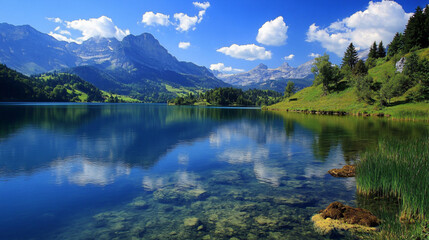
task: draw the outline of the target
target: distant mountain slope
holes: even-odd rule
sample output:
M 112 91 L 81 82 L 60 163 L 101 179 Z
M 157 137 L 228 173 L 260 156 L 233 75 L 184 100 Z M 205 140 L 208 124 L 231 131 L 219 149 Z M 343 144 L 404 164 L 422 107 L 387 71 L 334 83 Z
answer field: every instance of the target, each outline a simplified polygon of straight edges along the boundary
M 39 32 L 30 26 L 29 25 L 19 26 L 15 26 L 4 23 L 0 23 L 0 63 L 5 64 L 14 69 L 27 75 L 45 72 L 53 70 L 75 66 L 78 59 L 78 57 L 69 52 L 66 47 L 67 43 L 58 41 L 49 35 Z
M 296 68 L 289 66 L 286 62 L 279 67 L 274 69 L 269 69 L 265 64 L 260 64 L 255 68 L 247 72 L 230 75 L 218 74 L 217 77 L 228 83 L 233 85 L 246 87 L 253 86 L 261 86 L 268 82 L 272 82 L 273 80 L 286 79 L 308 79 L 313 77 L 311 70 L 314 61 L 313 60 L 303 64 Z
M 166 101 L 170 98 L 175 97 L 178 89 L 185 89 L 193 91 L 217 87 L 225 87 L 229 85 L 217 79 L 208 69 L 189 62 L 180 62 L 173 56 L 149 33 L 144 33 L 138 36 L 128 35 L 123 40 L 100 38 L 92 38 L 80 44 L 61 42 L 46 34 L 41 33 L 29 26 L 15 26 L 3 23 L 0 26 L 0 62 L 5 64 L 28 75 L 57 70 L 74 73 L 105 91 L 116 91 L 123 94 L 129 94 L 142 100 L 149 101 Z M 171 85 L 176 90 L 171 93 Z

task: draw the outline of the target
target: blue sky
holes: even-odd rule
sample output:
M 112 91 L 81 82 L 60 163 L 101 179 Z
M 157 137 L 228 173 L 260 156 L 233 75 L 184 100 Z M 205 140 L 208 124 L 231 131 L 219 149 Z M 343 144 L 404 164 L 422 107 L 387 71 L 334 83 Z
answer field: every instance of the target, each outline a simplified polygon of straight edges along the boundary
M 363 50 L 373 42 L 383 40 L 386 46 L 396 31 L 403 31 L 408 18 L 418 5 L 423 6 L 429 2 L 425 0 L 370 1 L 362 0 L 347 1 L 341 0 L 332 0 L 328 1 L 312 0 L 291 1 L 285 0 L 268 0 L 262 1 L 228 0 L 195 1 L 189 0 L 127 0 L 121 1 L 111 0 L 97 1 L 79 0 L 69 1 L 47 0 L 24 0 L 17 1 L 5 0 L 2 4 L 2 11 L 0 21 L 16 25 L 29 24 L 41 32 L 48 33 L 57 38 L 80 42 L 90 37 L 99 36 L 122 38 L 128 34 L 138 35 L 144 32 L 152 33 L 168 51 L 180 60 L 191 62 L 228 73 L 251 69 L 262 62 L 272 68 L 278 67 L 284 62 L 297 66 L 312 59 L 315 54 L 329 53 L 334 63 L 339 63 L 341 56 L 349 42 L 353 41 L 357 47 Z

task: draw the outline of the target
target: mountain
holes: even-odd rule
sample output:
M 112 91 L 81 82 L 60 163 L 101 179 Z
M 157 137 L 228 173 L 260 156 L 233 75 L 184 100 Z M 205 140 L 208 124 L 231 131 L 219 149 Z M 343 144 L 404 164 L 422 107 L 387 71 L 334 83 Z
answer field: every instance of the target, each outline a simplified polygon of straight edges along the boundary
M 59 41 L 48 35 L 37 31 L 29 25 L 19 26 L 15 26 L 4 23 L 0 23 L 0 62 L 20 72 L 28 75 L 45 72 L 53 70 L 75 66 L 78 58 L 68 51 L 66 47 L 67 43 Z
M 283 92 L 286 85 L 288 80 L 294 81 L 297 86 L 302 88 L 311 85 L 313 77 L 311 70 L 314 60 L 310 61 L 305 63 L 296 68 L 289 66 L 288 63 L 283 63 L 280 67 L 273 69 L 269 69 L 265 64 L 260 64 L 253 69 L 247 72 L 230 75 L 222 74 L 218 72 L 214 74 L 225 82 L 233 85 L 238 86 L 245 88 L 249 88 L 268 89 L 279 91 L 280 86 Z M 285 82 L 286 84 L 282 84 Z
M 215 77 L 208 69 L 189 62 L 179 61 L 173 56 L 149 33 L 144 33 L 138 36 L 128 35 L 121 42 L 114 38 L 92 38 L 80 44 L 59 41 L 48 35 L 39 32 L 30 26 L 18 26 L 2 23 L 0 27 L 0 62 L 27 75 L 35 74 L 52 71 L 61 71 L 75 74 L 87 81 L 92 83 L 102 90 L 115 92 L 132 96 L 144 101 L 161 101 L 165 102 L 179 94 L 211 88 L 230 86 Z

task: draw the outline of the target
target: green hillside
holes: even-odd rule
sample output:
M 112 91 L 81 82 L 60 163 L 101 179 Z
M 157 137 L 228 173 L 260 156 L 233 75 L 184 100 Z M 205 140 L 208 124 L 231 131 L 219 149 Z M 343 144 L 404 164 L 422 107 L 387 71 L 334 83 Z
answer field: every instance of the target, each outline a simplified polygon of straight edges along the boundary
M 420 92 L 423 82 L 427 81 L 427 75 L 422 76 L 414 85 L 398 96 L 393 96 L 386 105 L 380 105 L 380 86 L 388 79 L 398 78 L 401 74 L 396 72 L 395 64 L 401 57 L 394 57 L 386 61 L 386 59 L 377 59 L 376 66 L 368 70 L 368 76 L 373 79 L 373 85 L 376 89 L 372 91 L 372 101 L 359 100 L 358 90 L 351 80 L 344 78 L 338 83 L 340 90 L 333 91 L 328 94 L 324 93 L 322 85 L 311 86 L 300 91 L 281 102 L 268 107 L 269 110 L 298 111 L 314 111 L 319 112 L 323 111 L 342 112 L 353 114 L 380 114 L 389 115 L 394 118 L 403 119 L 416 119 L 429 120 L 429 103 L 426 99 L 417 101 L 413 99 L 417 96 L 423 97 Z M 415 52 L 421 61 L 429 60 L 429 47 Z M 411 53 L 405 55 L 406 60 L 410 58 Z
M 11 69 L 0 63 L 0 101 L 5 101 L 9 102 L 14 101 L 56 102 L 136 102 L 137 100 L 122 96 L 108 93 L 101 91 L 92 84 L 83 80 L 75 75 L 64 73 L 48 73 L 29 77 Z

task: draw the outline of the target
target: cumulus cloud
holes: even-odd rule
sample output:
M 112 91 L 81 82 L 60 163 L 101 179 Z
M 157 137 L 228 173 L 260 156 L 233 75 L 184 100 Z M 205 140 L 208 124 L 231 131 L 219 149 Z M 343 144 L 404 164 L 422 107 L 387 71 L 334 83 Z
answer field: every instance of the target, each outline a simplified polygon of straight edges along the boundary
M 309 57 L 316 58 L 321 56 L 321 55 L 316 53 L 312 53 L 308 55 Z
M 287 27 L 282 16 L 280 16 L 275 19 L 271 21 L 267 21 L 258 31 L 258 34 L 256 40 L 260 43 L 265 45 L 276 46 L 280 46 L 285 44 L 287 39 L 287 35 L 288 25 Z
M 142 23 L 143 23 L 149 26 L 154 26 L 158 25 L 163 26 L 168 26 L 170 23 L 169 19 L 170 17 L 171 16 L 160 13 L 156 13 L 149 11 L 151 12 L 146 12 L 142 17 Z
M 171 16 L 160 13 L 147 12 L 143 15 L 142 19 L 142 23 L 143 23 L 149 26 L 153 26 L 157 25 L 164 26 L 172 25 L 176 27 L 176 31 L 177 30 L 181 32 L 186 32 L 190 30 L 196 30 L 196 25 L 202 21 L 207 9 L 211 6 L 209 2 L 193 2 L 193 5 L 197 8 L 201 9 L 196 16 L 190 16 L 184 13 L 175 13 L 173 16 L 175 21 L 170 22 L 169 17 Z
M 216 64 L 212 64 L 210 65 L 210 69 L 213 71 L 226 72 L 230 73 L 235 72 L 233 73 L 240 72 L 244 72 L 244 70 L 242 69 L 236 69 L 229 66 L 225 66 L 224 63 L 218 63 Z
M 85 41 L 93 37 L 116 38 L 119 40 L 121 40 L 126 36 L 130 34 L 130 30 L 123 30 L 114 25 L 112 19 L 105 16 L 102 16 L 98 18 L 83 19 L 75 20 L 70 22 L 66 21 L 67 27 L 68 28 L 76 30 L 81 31 L 83 36 L 77 39 L 79 41 Z
M 82 19 L 71 21 L 62 21 L 62 22 L 66 28 L 76 30 L 81 32 L 82 36 L 77 38 L 66 37 L 65 35 L 71 35 L 70 31 L 64 30 L 58 33 L 50 32 L 49 35 L 50 35 L 58 40 L 63 41 L 81 43 L 93 37 L 114 38 L 121 40 L 126 36 L 130 34 L 130 30 L 123 30 L 119 28 L 113 23 L 112 19 L 105 16 L 102 16 L 98 18 Z M 60 30 L 58 27 L 54 30 L 56 31 Z
M 262 60 L 271 59 L 272 55 L 271 51 L 268 51 L 263 47 L 258 46 L 254 44 L 241 45 L 233 44 L 229 47 L 223 47 L 219 49 L 217 49 L 217 51 L 234 58 L 243 59 L 251 61 L 259 59 L 260 60 Z
M 194 6 L 205 10 L 209 7 L 210 7 L 210 3 L 208 2 L 200 3 L 202 2 L 193 2 L 193 4 Z
M 62 23 L 63 21 L 63 20 L 57 17 L 58 18 L 46 18 L 47 20 L 53 22 L 58 23 Z
M 72 38 L 64 36 L 64 35 L 57 33 L 51 31 L 47 34 L 49 35 L 60 41 L 63 41 L 71 43 L 72 42 L 77 43 L 81 43 Z
M 291 60 L 296 56 L 294 54 L 290 54 L 290 55 L 284 57 L 283 59 L 286 60 Z
M 182 49 L 186 49 L 190 47 L 191 46 L 190 42 L 179 42 L 178 47 Z
M 400 4 L 393 1 L 383 0 L 382 2 L 374 2 L 370 1 L 369 5 L 365 11 L 358 11 L 349 17 L 336 21 L 326 28 L 322 28 L 313 23 L 309 28 L 307 34 L 307 42 L 320 42 L 325 49 L 338 55 L 342 56 L 346 48 L 351 41 L 357 49 L 368 49 L 374 41 L 382 41 L 386 44 L 392 40 L 396 32 L 402 32 L 407 24 L 408 20 L 412 15 L 412 13 L 406 13 Z
M 190 29 L 195 30 L 195 25 L 197 24 L 198 20 L 198 16 L 195 16 L 191 17 L 186 14 L 182 13 L 176 13 L 175 12 L 174 17 L 179 23 L 177 27 L 176 26 L 176 30 L 183 32 L 187 31 Z

